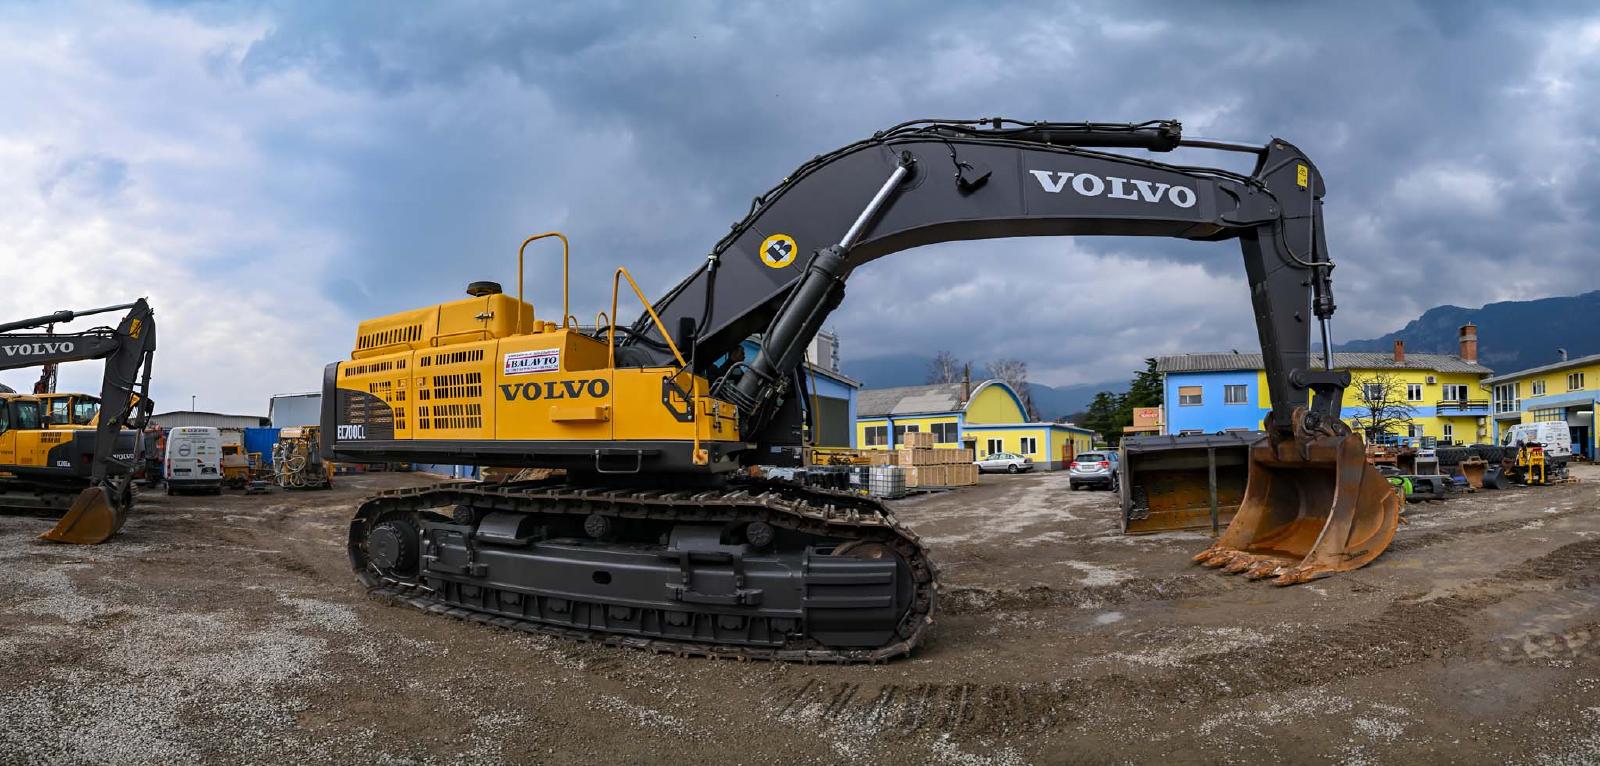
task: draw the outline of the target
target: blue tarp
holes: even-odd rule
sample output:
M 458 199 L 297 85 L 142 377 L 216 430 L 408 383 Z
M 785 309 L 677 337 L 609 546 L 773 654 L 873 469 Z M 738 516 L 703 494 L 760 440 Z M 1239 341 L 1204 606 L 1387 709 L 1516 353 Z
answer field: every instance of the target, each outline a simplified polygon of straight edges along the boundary
M 242 443 L 246 452 L 260 452 L 263 464 L 270 465 L 272 460 L 272 449 L 279 439 L 280 428 L 272 427 L 248 427 L 243 429 Z

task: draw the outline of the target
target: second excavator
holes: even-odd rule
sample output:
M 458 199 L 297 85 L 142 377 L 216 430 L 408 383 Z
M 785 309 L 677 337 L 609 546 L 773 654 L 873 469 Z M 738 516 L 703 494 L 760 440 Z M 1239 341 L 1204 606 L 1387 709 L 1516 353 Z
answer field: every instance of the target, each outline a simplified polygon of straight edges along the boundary
M 37 396 L 17 395 L 0 397 L 0 509 L 61 516 L 57 524 L 39 537 L 47 541 L 84 544 L 102 543 L 121 529 L 134 499 L 133 473 L 144 457 L 141 433 L 154 407 L 149 392 L 156 333 L 154 313 L 143 298 L 130 303 L 80 311 L 68 311 L 0 324 L 0 369 L 46 367 Z M 84 394 L 58 394 L 49 390 L 56 364 L 93 359 L 103 360 L 102 390 L 97 398 Z M 116 327 L 102 326 L 75 333 L 56 333 L 53 326 L 85 317 L 126 309 L 126 313 Z
M 352 462 L 428 462 L 565 469 L 563 478 L 498 484 L 454 482 L 373 496 L 359 508 L 349 530 L 348 552 L 357 577 L 381 598 L 500 626 L 681 653 L 807 661 L 874 661 L 906 654 L 923 639 L 937 607 L 937 570 L 917 536 L 875 499 L 746 477 L 747 466 L 798 464 L 810 426 L 802 355 L 860 266 L 887 255 L 936 242 L 1039 235 L 1132 235 L 1240 243 L 1272 401 L 1263 440 L 1251 449 L 1247 495 L 1227 532 L 1198 560 L 1288 585 L 1364 565 L 1382 553 L 1396 530 L 1399 504 L 1388 484 L 1363 461 L 1361 442 L 1338 418 L 1348 373 L 1311 363 L 1312 326 L 1321 321 L 1324 350 L 1334 305 L 1322 217 L 1323 179 L 1307 156 L 1284 140 L 1248 145 L 1183 138 L 1179 123 L 1038 123 L 994 120 L 907 122 L 808 161 L 756 201 L 692 274 L 651 304 L 623 268 L 614 273 L 611 308 L 582 329 L 566 304 L 566 239 L 555 233 L 530 237 L 519 251 L 517 297 L 486 281 L 470 285 L 468 298 L 362 322 L 351 358 L 326 367 L 323 402 L 324 454 Z M 538 316 L 522 294 L 523 253 L 544 236 L 563 242 L 563 303 L 559 316 Z M 1120 151 L 1168 152 L 1183 146 L 1244 153 L 1255 159 L 1252 173 L 1164 164 Z M 637 322 L 618 324 L 616 304 L 624 281 L 645 307 Z M 741 346 L 751 337 L 758 348 L 747 360 Z

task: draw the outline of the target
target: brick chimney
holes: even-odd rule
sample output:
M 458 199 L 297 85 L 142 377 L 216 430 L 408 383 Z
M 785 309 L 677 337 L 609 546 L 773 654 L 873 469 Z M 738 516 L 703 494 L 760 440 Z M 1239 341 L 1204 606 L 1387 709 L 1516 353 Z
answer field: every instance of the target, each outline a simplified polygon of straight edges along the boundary
M 1405 355 L 1404 341 L 1398 339 L 1394 341 L 1393 356 L 1394 361 L 1397 363 L 1403 364 L 1406 358 Z
M 1478 343 L 1475 324 L 1469 322 L 1459 328 L 1459 355 L 1462 360 L 1472 363 L 1477 362 L 1478 354 Z
M 970 376 L 970 363 L 964 364 L 961 392 L 961 401 L 963 405 L 969 401 L 971 396 L 972 390 Z

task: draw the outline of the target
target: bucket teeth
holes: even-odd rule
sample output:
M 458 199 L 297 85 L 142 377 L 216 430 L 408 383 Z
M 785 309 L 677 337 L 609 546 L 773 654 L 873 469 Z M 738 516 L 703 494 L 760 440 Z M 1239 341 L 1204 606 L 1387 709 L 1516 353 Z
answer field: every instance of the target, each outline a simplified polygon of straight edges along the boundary
M 1220 549 L 1214 546 L 1206 549 L 1192 556 L 1192 562 L 1203 564 L 1209 558 L 1217 553 Z
M 1246 571 L 1255 565 L 1253 558 L 1244 554 L 1234 556 L 1228 564 L 1222 570 L 1228 574 L 1238 574 Z
M 1254 580 L 1258 580 L 1269 576 L 1273 576 L 1283 571 L 1283 568 L 1277 561 L 1265 560 L 1258 562 L 1247 569 L 1245 573 L 1247 579 Z
M 1200 563 L 1204 566 L 1212 568 L 1221 567 L 1225 565 L 1232 559 L 1234 552 L 1225 550 L 1217 550 Z
M 1285 586 L 1304 583 L 1322 576 L 1328 573 L 1313 567 L 1297 567 L 1282 571 L 1277 577 L 1272 580 L 1272 584 L 1278 586 Z

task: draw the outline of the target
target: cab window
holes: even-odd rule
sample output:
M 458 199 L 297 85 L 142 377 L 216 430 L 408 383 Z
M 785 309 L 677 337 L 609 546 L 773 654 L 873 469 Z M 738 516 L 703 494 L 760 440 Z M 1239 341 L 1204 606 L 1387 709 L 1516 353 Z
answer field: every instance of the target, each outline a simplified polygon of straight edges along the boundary
M 42 428 L 39 402 L 13 402 L 11 406 L 13 423 L 16 428 L 25 430 Z
M 9 430 L 9 403 L 0 403 L 0 435 Z
M 99 405 L 97 402 L 90 400 L 77 400 L 73 404 L 72 422 L 77 425 L 89 425 L 97 413 Z
M 70 421 L 70 408 L 71 402 L 65 399 L 53 399 L 48 402 L 48 409 L 46 417 L 48 425 L 67 425 Z

